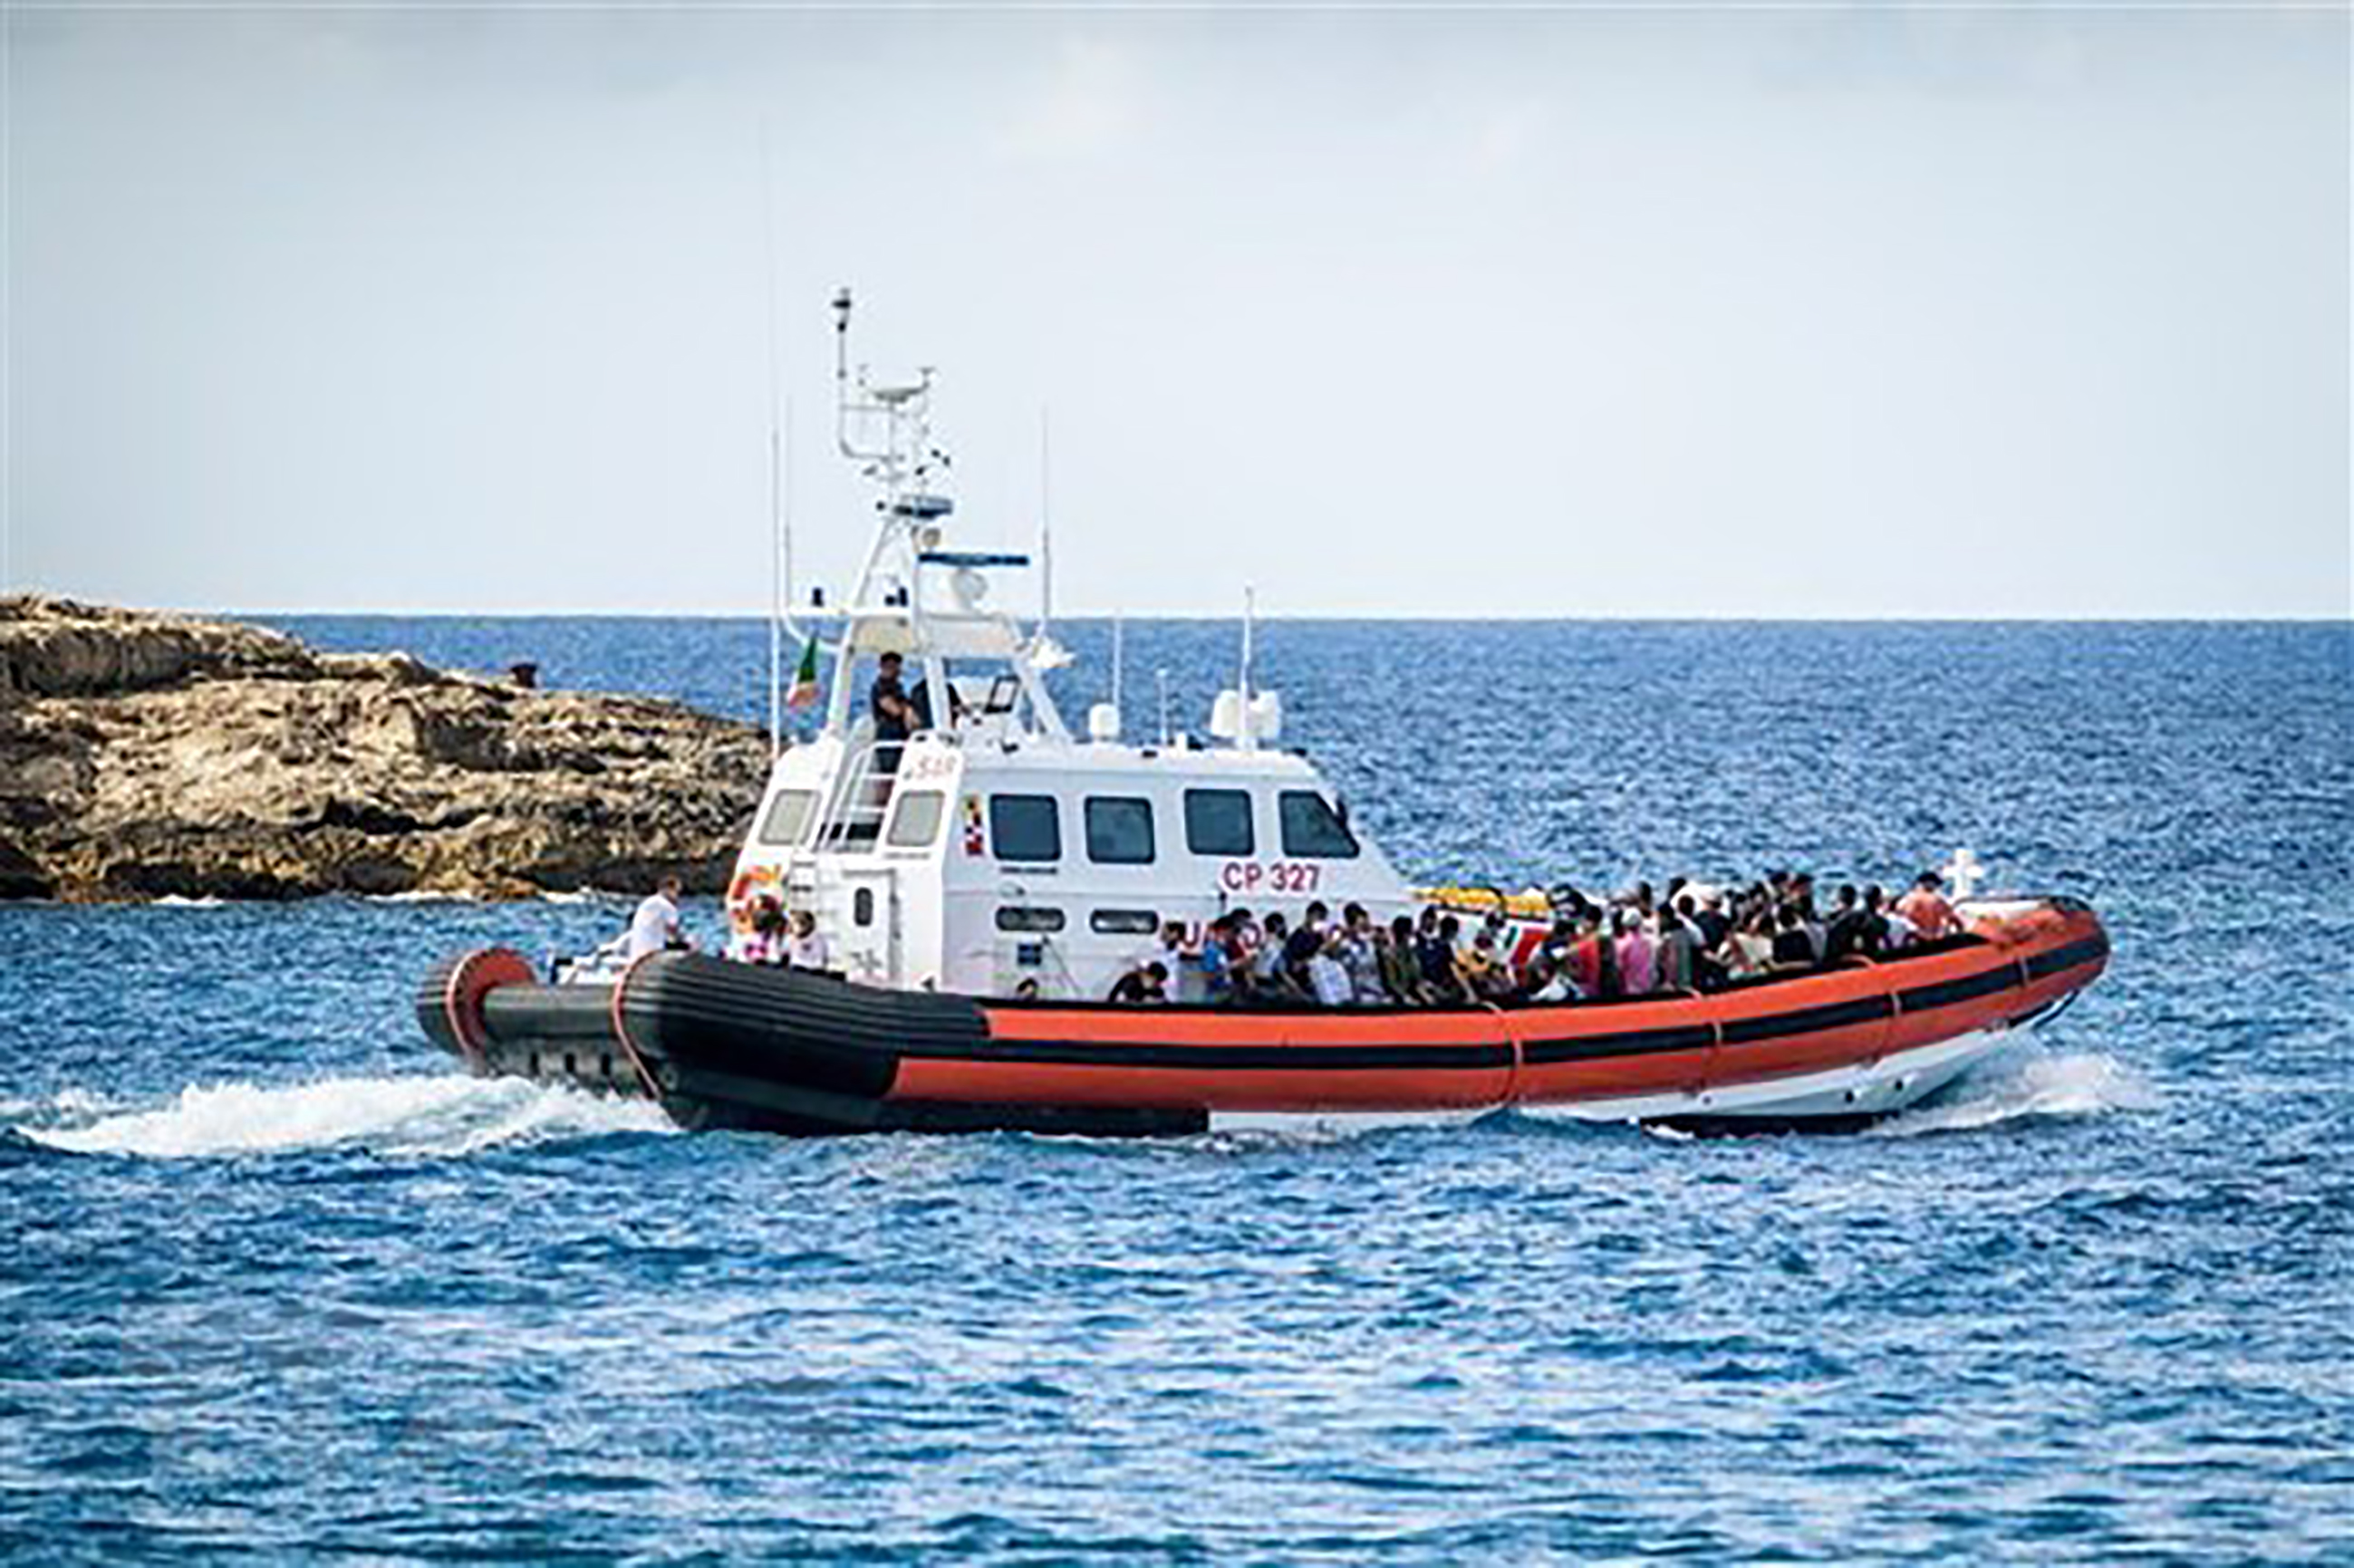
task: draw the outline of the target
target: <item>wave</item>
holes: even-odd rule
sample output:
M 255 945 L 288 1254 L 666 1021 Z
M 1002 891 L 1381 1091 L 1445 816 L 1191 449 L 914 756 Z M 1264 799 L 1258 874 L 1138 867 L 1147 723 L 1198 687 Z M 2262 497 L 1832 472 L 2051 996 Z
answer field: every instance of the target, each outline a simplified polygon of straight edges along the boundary
M 350 1146 L 405 1156 L 461 1156 L 496 1146 L 629 1133 L 669 1132 L 673 1125 L 652 1105 L 517 1079 L 433 1075 L 333 1079 L 295 1086 L 268 1086 L 239 1083 L 188 1086 L 164 1107 L 77 1117 L 64 1096 L 52 1103 L 51 1118 L 15 1125 L 13 1130 L 31 1141 L 68 1152 L 168 1159 L 216 1157 Z
M 1959 1083 L 1947 1097 L 1899 1114 L 1870 1130 L 1876 1136 L 1903 1137 L 1979 1129 L 2022 1119 L 2077 1118 L 2121 1111 L 2143 1111 L 2156 1108 L 2162 1101 L 2155 1087 L 2117 1060 L 2099 1054 L 2083 1053 L 2062 1055 L 2030 1057 L 2007 1069 L 1974 1075 Z
M 219 896 L 210 895 L 191 896 L 166 893 L 152 901 L 152 906 L 168 908 L 215 909 L 227 907 L 229 901 Z

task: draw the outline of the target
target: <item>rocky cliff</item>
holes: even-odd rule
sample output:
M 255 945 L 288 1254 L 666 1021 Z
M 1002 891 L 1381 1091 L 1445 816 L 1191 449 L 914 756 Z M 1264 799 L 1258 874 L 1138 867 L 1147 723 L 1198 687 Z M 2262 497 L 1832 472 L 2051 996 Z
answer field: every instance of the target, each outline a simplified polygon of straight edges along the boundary
M 40 596 L 0 597 L 0 896 L 133 900 L 170 895 L 279 898 L 339 891 L 376 894 L 432 891 L 500 896 L 585 887 L 636 888 L 668 868 L 704 891 L 720 887 L 762 785 L 767 744 L 758 730 L 649 698 L 536 691 L 429 667 L 404 654 L 326 654 L 264 628 L 99 607 Z

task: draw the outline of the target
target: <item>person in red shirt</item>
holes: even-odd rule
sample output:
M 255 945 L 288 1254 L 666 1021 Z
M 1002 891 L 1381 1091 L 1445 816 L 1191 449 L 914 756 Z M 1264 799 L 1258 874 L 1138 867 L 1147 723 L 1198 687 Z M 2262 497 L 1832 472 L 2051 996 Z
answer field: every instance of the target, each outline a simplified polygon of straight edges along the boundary
M 1585 917 L 1583 934 L 1568 949 L 1566 962 L 1573 986 L 1582 1000 L 1596 1000 L 1603 994 L 1603 969 L 1609 941 L 1602 935 L 1599 915 L 1590 911 Z
M 1914 926 L 1920 941 L 1933 941 L 1960 930 L 1959 921 L 1951 906 L 1940 894 L 1941 880 L 1935 873 L 1925 871 L 1918 876 L 1914 888 L 1897 901 L 1896 911 Z

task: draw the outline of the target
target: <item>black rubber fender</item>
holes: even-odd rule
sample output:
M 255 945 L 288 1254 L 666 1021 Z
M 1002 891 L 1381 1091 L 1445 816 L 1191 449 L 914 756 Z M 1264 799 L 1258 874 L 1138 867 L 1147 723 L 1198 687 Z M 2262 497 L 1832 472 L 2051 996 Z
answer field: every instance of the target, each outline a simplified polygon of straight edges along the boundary
M 737 963 L 694 954 L 662 954 L 639 962 L 625 977 L 614 1012 L 630 1036 L 646 1053 L 691 1066 L 859 1097 L 882 1098 L 893 1086 L 901 1047 L 949 1041 L 971 1046 L 988 1039 L 987 1016 L 972 999 L 857 986 L 829 976 Z

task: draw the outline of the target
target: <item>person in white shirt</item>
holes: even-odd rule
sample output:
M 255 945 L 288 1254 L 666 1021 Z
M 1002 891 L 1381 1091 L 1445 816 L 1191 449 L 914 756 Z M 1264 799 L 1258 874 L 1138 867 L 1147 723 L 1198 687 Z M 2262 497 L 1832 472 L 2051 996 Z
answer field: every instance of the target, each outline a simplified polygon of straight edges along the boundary
M 832 969 L 829 943 L 817 932 L 814 916 L 809 909 L 799 909 L 791 915 L 792 935 L 787 946 L 787 961 L 792 969 L 824 971 Z
M 1336 934 L 1317 948 L 1305 966 L 1310 985 L 1318 1002 L 1326 1007 L 1348 1006 L 1353 995 L 1351 979 L 1338 953 L 1341 939 Z
M 1199 984 L 1188 985 L 1188 977 L 1198 977 L 1198 951 L 1188 948 L 1186 926 L 1182 921 L 1171 920 L 1163 924 L 1157 948 L 1146 957 L 1161 962 L 1168 973 L 1166 1000 L 1173 1002 L 1200 1001 Z
M 683 931 L 682 916 L 676 901 L 683 888 L 677 876 L 664 876 L 659 881 L 656 892 L 643 900 L 633 914 L 629 929 L 624 959 L 633 961 L 642 957 L 673 947 L 693 949 L 693 941 Z

